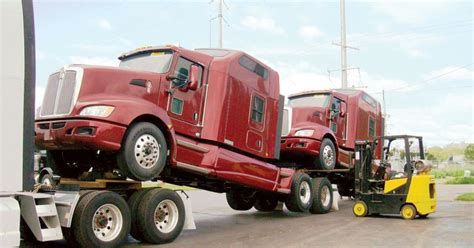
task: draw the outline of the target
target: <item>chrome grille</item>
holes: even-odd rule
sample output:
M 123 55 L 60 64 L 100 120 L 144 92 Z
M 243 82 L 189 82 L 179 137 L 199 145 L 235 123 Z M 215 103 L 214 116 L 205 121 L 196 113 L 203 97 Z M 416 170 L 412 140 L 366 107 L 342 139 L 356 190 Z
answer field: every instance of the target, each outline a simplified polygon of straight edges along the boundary
M 79 88 L 80 80 L 76 80 L 79 73 L 82 77 L 82 71 L 72 70 L 67 69 L 60 72 L 51 75 L 48 80 L 48 84 L 45 92 L 40 114 L 41 117 L 49 116 L 66 115 L 70 113 L 77 97 Z
M 74 71 L 66 71 L 65 75 L 64 75 L 59 95 L 60 96 L 57 100 L 56 113 L 54 113 L 60 115 L 65 114 L 69 114 L 73 101 L 76 82 L 76 72 Z
M 48 82 L 48 84 L 44 94 L 43 101 L 41 108 L 41 116 L 53 115 L 54 114 L 54 110 L 57 93 L 58 88 L 59 84 L 59 80 L 60 72 L 53 74 L 49 77 Z

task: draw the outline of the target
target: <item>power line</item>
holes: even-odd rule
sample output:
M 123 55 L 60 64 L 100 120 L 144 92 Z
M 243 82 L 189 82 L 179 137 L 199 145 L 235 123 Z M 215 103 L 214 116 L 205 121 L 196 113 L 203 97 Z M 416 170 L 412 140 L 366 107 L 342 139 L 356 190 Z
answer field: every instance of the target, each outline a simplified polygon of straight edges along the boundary
M 399 87 L 387 90 L 384 91 L 386 92 L 393 91 L 397 91 L 403 89 L 419 85 L 427 84 L 434 80 L 442 77 L 460 70 L 470 66 L 474 63 L 470 63 L 461 67 L 457 67 L 457 68 L 446 72 L 429 78 L 421 81 L 417 83 L 412 84 Z M 372 92 L 374 93 L 369 93 L 372 94 L 379 94 L 383 92 Z

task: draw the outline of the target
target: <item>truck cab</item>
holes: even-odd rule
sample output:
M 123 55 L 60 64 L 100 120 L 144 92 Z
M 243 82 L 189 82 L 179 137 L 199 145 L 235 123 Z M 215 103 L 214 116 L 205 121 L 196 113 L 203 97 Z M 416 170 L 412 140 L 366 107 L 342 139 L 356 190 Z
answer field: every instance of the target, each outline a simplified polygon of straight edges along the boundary
M 283 160 L 296 162 L 300 166 L 312 169 L 331 170 L 337 168 L 353 168 L 352 158 L 355 144 L 355 140 L 373 138 L 381 134 L 383 130 L 381 108 L 379 103 L 363 91 L 354 89 L 335 89 L 333 90 L 311 91 L 290 95 L 285 109 L 283 130 L 281 146 L 281 156 Z M 380 156 L 380 148 L 376 156 Z
M 289 195 L 294 170 L 281 168 L 271 163 L 279 158 L 282 119 L 284 99 L 279 93 L 279 73 L 242 51 L 215 49 L 190 50 L 174 46 L 140 48 L 120 55 L 120 67 L 81 65 L 69 65 L 50 75 L 42 106 L 35 122 L 35 139 L 37 148 L 48 150 L 48 163 L 58 175 L 89 181 L 91 174 L 95 178 L 129 178 L 141 181 L 152 180 L 159 178 L 168 182 L 183 185 L 189 185 L 217 192 L 230 192 L 242 187 Z

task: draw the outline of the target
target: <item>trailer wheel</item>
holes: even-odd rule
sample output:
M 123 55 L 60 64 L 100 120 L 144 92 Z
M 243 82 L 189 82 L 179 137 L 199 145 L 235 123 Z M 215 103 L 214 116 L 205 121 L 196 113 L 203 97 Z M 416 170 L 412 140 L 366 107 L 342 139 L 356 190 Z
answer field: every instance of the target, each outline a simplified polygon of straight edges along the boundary
M 231 208 L 235 210 L 242 211 L 250 210 L 254 205 L 256 201 L 256 198 L 254 192 L 251 192 L 247 190 L 231 190 L 227 192 L 226 193 L 226 199 L 228 204 Z
M 142 233 L 144 240 L 150 243 L 161 244 L 171 242 L 177 238 L 183 229 L 185 218 L 185 210 L 183 201 L 177 193 L 171 190 L 167 189 L 156 188 L 145 193 L 142 200 L 139 205 L 137 215 L 137 222 L 139 230 Z
M 330 182 L 327 178 L 323 177 L 319 177 L 317 178 L 313 178 L 312 181 L 313 194 L 314 198 L 313 199 L 313 203 L 309 211 L 314 214 L 321 214 L 328 213 L 332 207 L 333 197 L 333 193 L 332 186 Z
M 117 156 L 117 162 L 120 169 L 127 177 L 137 180 L 145 181 L 154 179 L 161 173 L 165 166 L 167 157 L 167 145 L 165 137 L 159 128 L 150 123 L 143 122 L 134 124 L 128 129 L 122 146 Z
M 258 210 L 258 211 L 267 212 L 273 211 L 277 206 L 278 204 L 278 199 L 273 195 L 266 193 L 262 192 L 258 192 L 260 193 L 257 193 L 256 200 L 254 204 L 254 208 Z
M 303 173 L 295 173 L 293 176 L 290 195 L 288 197 L 285 202 L 286 207 L 291 211 L 298 212 L 305 212 L 309 210 L 312 204 L 313 200 L 313 193 L 311 185 L 311 178 L 307 174 Z
M 123 198 L 116 193 L 105 191 L 96 191 L 94 192 L 86 192 L 81 198 L 74 212 L 72 225 L 71 226 L 72 235 L 77 243 L 82 247 L 116 247 L 125 241 L 129 233 L 131 220 L 130 217 L 130 211 L 127 204 Z
M 355 216 L 360 217 L 365 217 L 368 213 L 368 209 L 367 204 L 363 201 L 358 200 L 358 201 L 355 202 L 353 206 L 353 212 Z
M 153 189 L 140 189 L 132 194 L 132 195 L 128 200 L 128 204 L 130 209 L 131 215 L 131 228 L 130 233 L 134 239 L 138 240 L 140 241 L 144 239 L 141 231 L 138 224 L 137 218 L 137 214 L 140 203 L 145 195 L 146 194 Z
M 333 143 L 330 139 L 326 138 L 324 138 L 321 143 L 319 157 L 318 155 L 315 159 L 316 168 L 317 167 L 320 169 L 327 170 L 331 170 L 335 168 L 336 162 L 336 152 L 335 147 Z

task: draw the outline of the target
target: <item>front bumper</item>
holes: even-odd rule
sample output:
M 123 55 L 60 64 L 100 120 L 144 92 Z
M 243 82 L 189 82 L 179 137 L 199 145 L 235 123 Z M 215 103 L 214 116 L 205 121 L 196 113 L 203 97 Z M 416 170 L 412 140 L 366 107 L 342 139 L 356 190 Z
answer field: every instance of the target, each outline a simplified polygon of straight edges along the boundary
M 280 151 L 284 153 L 288 152 L 304 154 L 305 155 L 318 156 L 320 150 L 321 142 L 320 140 L 304 137 L 283 137 L 281 143 L 280 147 Z
M 98 120 L 82 119 L 66 119 L 62 120 L 35 121 L 35 143 L 38 149 L 53 150 L 93 149 L 96 150 L 119 150 L 121 146 L 121 142 L 126 130 L 125 126 L 120 125 Z

